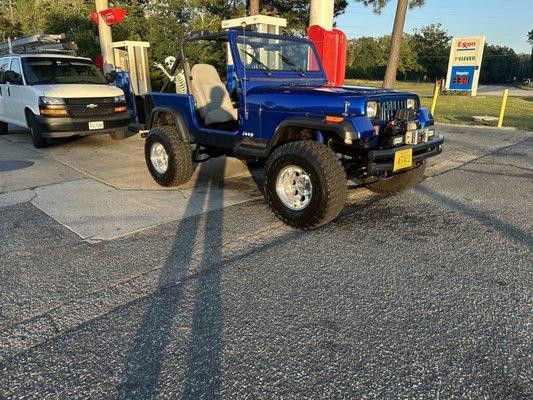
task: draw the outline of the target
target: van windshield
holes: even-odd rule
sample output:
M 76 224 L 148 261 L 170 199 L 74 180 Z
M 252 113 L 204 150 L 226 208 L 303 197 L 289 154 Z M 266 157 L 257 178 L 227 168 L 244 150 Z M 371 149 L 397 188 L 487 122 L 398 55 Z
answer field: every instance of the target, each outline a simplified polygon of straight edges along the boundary
M 31 85 L 48 84 L 107 84 L 107 80 L 104 76 L 92 62 L 88 60 L 63 58 L 57 57 L 29 57 L 23 59 L 23 67 L 27 84 Z

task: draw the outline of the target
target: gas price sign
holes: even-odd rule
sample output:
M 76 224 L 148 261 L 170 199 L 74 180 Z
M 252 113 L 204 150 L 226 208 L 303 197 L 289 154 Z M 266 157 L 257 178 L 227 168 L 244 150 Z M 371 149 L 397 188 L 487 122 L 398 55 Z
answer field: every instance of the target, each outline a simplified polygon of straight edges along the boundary
M 453 37 L 450 54 L 446 84 L 446 90 L 452 90 L 471 91 L 473 96 L 476 95 L 485 41 L 485 36 L 478 37 Z

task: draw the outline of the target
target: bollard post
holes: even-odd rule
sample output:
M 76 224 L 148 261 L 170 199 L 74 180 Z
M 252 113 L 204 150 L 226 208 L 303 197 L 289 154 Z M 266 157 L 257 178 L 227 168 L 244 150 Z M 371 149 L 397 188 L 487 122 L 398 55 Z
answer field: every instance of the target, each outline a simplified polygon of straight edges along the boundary
M 497 127 L 500 128 L 503 126 L 503 122 L 506 106 L 509 89 L 505 89 L 503 95 L 499 116 L 498 123 Z
M 437 99 L 439 94 L 440 88 L 440 83 L 436 83 L 435 86 L 432 103 L 431 106 L 431 114 L 434 115 L 434 112 L 436 107 Z

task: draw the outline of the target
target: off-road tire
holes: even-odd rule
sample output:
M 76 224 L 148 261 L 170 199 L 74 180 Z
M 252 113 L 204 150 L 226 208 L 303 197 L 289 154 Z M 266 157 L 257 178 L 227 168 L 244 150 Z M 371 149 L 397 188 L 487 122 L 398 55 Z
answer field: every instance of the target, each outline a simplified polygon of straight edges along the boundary
M 159 126 L 150 130 L 145 142 L 145 157 L 146 163 L 151 174 L 154 179 L 159 185 L 168 187 L 181 185 L 189 181 L 194 171 L 196 166 L 193 160 L 193 152 L 190 144 L 182 142 L 175 127 L 169 126 Z M 168 167 L 165 173 L 159 173 L 152 164 L 150 156 L 150 151 L 152 144 L 157 141 L 162 144 L 168 155 Z
M 266 166 L 264 186 L 265 199 L 277 217 L 286 224 L 295 228 L 308 230 L 317 228 L 330 222 L 336 218 L 344 207 L 347 197 L 347 186 L 345 170 L 333 151 L 326 146 L 309 140 L 288 143 L 277 148 L 269 158 Z M 276 191 L 276 183 L 278 175 L 288 165 L 295 165 L 306 171 L 310 178 L 313 187 L 313 191 L 308 205 L 302 210 L 292 210 L 283 203 Z
M 0 121 L 0 135 L 4 135 L 8 133 L 8 124 Z
M 26 115 L 28 126 L 30 130 L 32 141 L 33 146 L 36 148 L 46 148 L 48 145 L 48 138 L 44 137 L 36 122 L 34 114 L 30 111 L 26 111 Z
M 376 193 L 389 196 L 397 195 L 410 189 L 422 180 L 426 166 L 425 160 L 421 165 L 413 169 L 394 175 L 390 177 L 373 182 L 366 185 L 367 188 Z

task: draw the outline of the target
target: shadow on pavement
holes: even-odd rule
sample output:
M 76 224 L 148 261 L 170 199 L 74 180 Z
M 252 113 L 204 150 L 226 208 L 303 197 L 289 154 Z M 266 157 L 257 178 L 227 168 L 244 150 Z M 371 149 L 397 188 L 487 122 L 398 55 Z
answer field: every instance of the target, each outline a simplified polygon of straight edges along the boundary
M 117 399 L 141 398 L 146 399 L 155 397 L 157 385 L 165 355 L 165 350 L 169 343 L 173 326 L 185 322 L 176 320 L 179 304 L 182 297 L 182 285 L 169 285 L 169 282 L 179 282 L 186 278 L 199 232 L 199 218 L 188 218 L 179 223 L 174 241 L 161 272 L 152 300 L 146 311 L 133 340 L 125 361 L 120 384 L 116 395 Z M 222 244 L 222 230 L 209 232 L 208 227 L 221 227 L 223 220 L 223 211 L 206 213 L 206 218 L 203 245 L 203 259 L 198 275 L 196 296 L 194 306 L 191 337 L 188 348 L 187 366 L 184 379 L 182 398 L 218 398 L 220 389 L 220 355 L 222 322 L 220 294 L 220 264 Z M 210 189 L 223 182 L 224 168 L 207 176 L 202 163 L 198 181 L 202 184 L 195 187 L 191 195 L 195 199 L 194 203 L 206 205 L 211 209 L 222 209 L 223 198 L 219 193 L 213 195 Z M 190 200 L 187 207 L 196 207 Z M 206 269 L 211 273 L 201 273 Z
M 207 171 L 201 166 L 198 182 L 203 182 L 200 186 L 196 186 L 191 195 L 195 200 L 195 204 L 203 204 L 218 211 L 205 213 L 204 228 L 200 230 L 200 220 L 196 218 L 188 218 L 180 222 L 176 232 L 175 238 L 161 272 L 150 303 L 143 316 L 125 360 L 120 382 L 115 399 L 125 399 L 138 398 L 143 399 L 154 398 L 158 391 L 158 383 L 172 335 L 178 325 L 182 325 L 183 331 L 187 331 L 189 321 L 180 321 L 177 317 L 180 313 L 179 307 L 183 298 L 183 286 L 178 283 L 188 280 L 196 280 L 197 284 L 190 325 L 191 331 L 187 346 L 183 376 L 177 379 L 181 379 L 181 399 L 220 399 L 221 383 L 221 365 L 223 314 L 221 296 L 221 275 L 224 267 L 235 264 L 251 255 L 267 251 L 272 252 L 278 246 L 309 234 L 302 231 L 291 231 L 269 238 L 243 252 L 224 259 L 222 254 L 223 238 L 223 198 L 220 193 L 212 194 L 212 188 L 219 187 L 223 181 L 224 169 L 220 169 L 216 174 Z M 202 259 L 199 269 L 188 274 L 196 243 L 202 243 Z M 367 206 L 379 201 L 381 197 L 376 195 L 370 199 L 364 200 L 348 212 L 352 213 L 362 212 Z M 258 187 L 262 187 L 262 169 L 251 173 Z M 193 207 L 190 201 L 187 207 Z
M 533 237 L 529 234 L 498 219 L 493 217 L 488 213 L 477 209 L 426 187 L 422 186 L 417 186 L 414 190 L 427 196 L 436 202 L 456 210 L 476 220 L 491 229 L 493 229 L 499 232 L 505 236 L 509 237 L 529 247 L 533 246 Z

